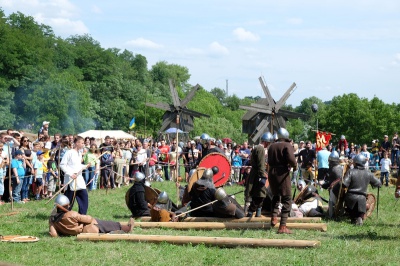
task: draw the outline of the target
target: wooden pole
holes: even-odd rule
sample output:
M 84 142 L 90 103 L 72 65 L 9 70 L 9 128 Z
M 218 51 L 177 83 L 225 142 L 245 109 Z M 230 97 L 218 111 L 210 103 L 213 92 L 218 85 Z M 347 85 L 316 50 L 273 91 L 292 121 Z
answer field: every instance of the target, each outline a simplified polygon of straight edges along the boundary
M 188 236 L 155 235 L 146 235 L 124 234 L 104 234 L 89 233 L 85 234 L 81 234 L 77 235 L 77 241 L 118 241 L 123 240 L 136 242 L 161 243 L 166 242 L 173 244 L 183 245 L 188 244 L 194 245 L 203 244 L 209 246 L 238 247 L 238 246 L 245 247 L 263 247 L 296 248 L 313 248 L 320 247 L 321 243 L 320 241 L 312 240 L 302 240 L 280 239 L 267 239 L 243 238 L 221 237 L 210 237 Z
M 138 227 L 145 229 L 162 228 L 167 228 L 185 230 L 191 230 L 189 229 L 198 230 L 218 230 L 227 229 L 231 230 L 236 229 L 271 229 L 270 223 L 240 223 L 228 222 L 224 223 L 218 222 L 135 222 L 133 226 Z M 327 223 L 287 223 L 286 226 L 291 229 L 314 230 L 325 232 L 327 231 Z M 280 224 L 277 224 L 273 227 L 278 228 Z M 120 224 L 127 224 L 126 222 Z
M 178 182 L 179 170 L 179 145 L 178 138 L 179 134 L 178 132 L 179 128 L 180 118 L 179 114 L 177 114 L 176 121 L 177 126 L 176 135 L 176 161 L 175 165 L 176 169 L 175 168 L 176 173 L 175 178 L 176 178 L 175 182 Z M 177 199 L 176 204 L 179 205 L 179 188 L 180 187 L 176 186 L 176 191 Z
M 14 204 L 12 192 L 12 163 L 11 148 L 10 141 L 7 143 L 8 147 L 8 153 L 9 171 L 9 195 L 11 202 L 11 210 L 13 210 L 14 206 Z M 21 178 L 20 181 L 21 183 Z
M 262 222 L 270 222 L 271 217 L 263 216 L 259 217 L 246 217 L 238 219 L 234 218 L 228 218 L 206 217 L 187 217 L 182 221 L 187 222 L 231 222 L 235 223 Z M 287 222 L 292 223 L 300 222 L 303 223 L 315 223 L 320 222 L 322 221 L 321 217 L 306 217 L 300 218 L 292 217 L 288 217 Z M 145 216 L 139 218 L 137 219 L 143 222 L 147 222 L 151 221 L 151 217 Z M 278 217 L 278 221 L 280 221 L 280 217 Z

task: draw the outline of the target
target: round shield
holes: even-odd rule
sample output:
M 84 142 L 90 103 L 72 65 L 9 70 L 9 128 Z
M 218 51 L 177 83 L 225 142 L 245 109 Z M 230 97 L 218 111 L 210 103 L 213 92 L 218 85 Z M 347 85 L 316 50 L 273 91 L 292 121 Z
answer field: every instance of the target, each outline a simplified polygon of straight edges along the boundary
M 200 162 L 198 167 L 211 168 L 215 166 L 218 167 L 218 172 L 213 176 L 213 180 L 215 187 L 219 187 L 225 185 L 225 184 L 229 179 L 231 171 L 231 165 L 226 156 L 220 153 L 217 152 L 206 155 Z
M 190 192 L 193 185 L 196 181 L 200 179 L 204 172 L 206 168 L 202 167 L 197 167 L 199 168 L 196 168 L 192 175 L 189 178 L 189 180 L 187 188 L 188 192 Z
M 370 193 L 368 193 L 366 197 L 366 204 L 367 208 L 366 213 L 366 217 L 370 217 L 372 214 L 375 208 L 376 204 L 376 199 L 374 194 Z

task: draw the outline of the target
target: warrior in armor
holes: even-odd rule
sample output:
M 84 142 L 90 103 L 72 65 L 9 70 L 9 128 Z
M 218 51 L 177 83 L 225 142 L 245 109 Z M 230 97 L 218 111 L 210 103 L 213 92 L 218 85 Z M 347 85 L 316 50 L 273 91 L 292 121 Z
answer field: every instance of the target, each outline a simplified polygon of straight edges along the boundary
M 229 197 L 223 188 L 218 188 L 215 193 L 215 199 L 218 200 L 212 206 L 216 217 L 225 218 L 235 218 L 239 219 L 244 217 L 245 214 L 243 209 L 241 205 L 237 202 L 233 195 L 229 195 Z
M 247 217 L 252 217 L 254 212 L 256 211 L 256 217 L 260 217 L 262 209 L 263 202 L 267 195 L 267 191 L 266 184 L 267 180 L 266 161 L 266 150 L 271 142 L 273 142 L 273 135 L 269 132 L 267 132 L 262 135 L 260 145 L 257 145 L 253 150 L 250 157 L 251 169 L 250 173 L 246 181 L 245 197 L 246 205 L 246 210 L 248 207 Z
M 68 236 L 75 236 L 81 233 L 108 233 L 112 231 L 118 231 L 122 230 L 126 233 L 130 233 L 133 226 L 133 219 L 132 217 L 127 225 L 123 225 L 118 222 L 101 220 L 87 215 L 82 215 L 75 211 L 70 211 L 70 202 L 67 196 L 60 194 L 55 200 L 55 208 L 52 213 L 49 219 L 49 232 L 52 237 L 58 237 L 59 235 Z
M 341 179 L 343 175 L 343 168 L 340 162 L 340 157 L 337 151 L 332 151 L 328 159 L 329 165 L 329 169 L 323 184 L 321 188 L 329 189 L 328 217 L 332 219 L 334 216 L 335 205 L 337 202 L 337 198 L 339 194 L 341 183 Z
M 163 222 L 176 221 L 175 217 L 175 213 L 177 209 L 176 205 L 171 201 L 167 193 L 168 192 L 163 191 L 158 195 L 157 202 L 152 208 L 150 212 L 151 214 L 151 221 L 158 222 Z
M 194 183 L 189 193 L 190 200 L 191 200 L 190 204 L 190 208 L 193 209 L 201 206 L 211 202 L 215 200 L 215 194 L 216 190 L 213 181 L 213 173 L 212 169 L 208 168 L 204 172 L 201 178 Z M 191 211 L 191 215 L 195 217 L 215 217 L 212 205 L 208 205 L 192 212 Z
M 268 164 L 269 170 L 268 174 L 270 187 L 273 195 L 272 202 L 272 207 L 273 211 L 271 219 L 271 225 L 274 226 L 278 221 L 277 217 L 279 209 L 279 203 L 283 204 L 282 205 L 281 218 L 278 233 L 283 234 L 290 234 L 291 232 L 286 226 L 286 222 L 291 210 L 291 185 L 290 170 L 292 166 L 295 171 L 297 167 L 297 162 L 294 153 L 293 147 L 289 141 L 289 133 L 285 128 L 280 128 L 277 133 L 278 137 L 278 141 L 270 145 L 268 149 Z
M 373 174 L 369 170 L 364 167 L 367 161 L 367 158 L 361 154 L 356 155 L 353 161 L 354 165 L 354 168 L 349 170 L 344 177 L 343 186 L 347 188 L 347 192 L 345 195 L 344 201 L 351 218 L 351 221 L 357 225 L 363 225 L 363 218 L 366 212 L 366 202 L 367 188 L 369 183 L 374 187 L 381 187 L 382 185 L 379 179 L 375 178 Z
M 144 185 L 145 181 L 145 175 L 139 171 L 135 173 L 134 178 L 133 177 L 134 182 L 133 186 L 129 189 L 129 195 L 128 206 L 130 210 L 132 213 L 132 217 L 150 216 L 150 211 L 151 205 L 146 201 L 145 196 L 145 189 Z
M 295 203 L 298 205 L 298 209 L 303 215 L 303 217 L 322 217 L 323 215 L 322 203 L 321 198 L 318 193 L 318 191 L 315 186 L 311 185 L 307 185 L 309 186 L 304 187 Z

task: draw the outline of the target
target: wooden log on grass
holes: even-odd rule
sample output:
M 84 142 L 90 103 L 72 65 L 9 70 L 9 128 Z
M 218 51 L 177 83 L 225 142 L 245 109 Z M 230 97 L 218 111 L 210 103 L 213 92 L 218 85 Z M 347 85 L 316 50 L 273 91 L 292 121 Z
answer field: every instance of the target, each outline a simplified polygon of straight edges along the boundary
M 133 227 L 139 227 L 144 229 L 157 228 L 168 228 L 184 230 L 188 230 L 192 229 L 197 230 L 218 230 L 227 229 L 231 230 L 254 229 L 271 229 L 270 223 L 232 223 L 228 222 L 224 223 L 212 222 L 135 222 Z M 287 223 L 286 226 L 290 229 L 315 230 L 325 232 L 327 231 L 327 223 Z M 279 224 L 275 224 L 275 228 L 279 228 Z M 120 222 L 124 225 L 128 222 Z
M 232 247 L 268 247 L 291 248 L 313 248 L 318 247 L 321 245 L 320 241 L 312 240 L 303 240 L 281 239 L 268 239 L 242 238 L 220 237 L 211 237 L 189 236 L 152 235 L 119 234 L 101 234 L 87 233 L 78 235 L 76 240 L 81 241 L 121 241 L 121 240 L 137 242 L 160 243 L 166 242 L 172 244 L 184 245 L 189 244 L 195 245 L 202 244 L 209 246 Z
M 269 223 L 271 218 L 272 217 L 263 216 L 261 217 L 246 217 L 238 219 L 234 218 L 228 218 L 206 217 L 188 217 L 183 220 L 183 222 L 224 222 L 241 223 L 258 222 L 258 223 L 262 222 Z M 304 218 L 289 217 L 287 221 L 287 222 L 292 223 L 298 223 L 296 222 L 305 223 L 315 223 L 320 222 L 322 221 L 321 217 L 302 217 Z M 138 217 L 137 219 L 143 222 L 149 222 L 151 221 L 151 217 Z M 280 217 L 278 217 L 278 221 L 280 221 Z

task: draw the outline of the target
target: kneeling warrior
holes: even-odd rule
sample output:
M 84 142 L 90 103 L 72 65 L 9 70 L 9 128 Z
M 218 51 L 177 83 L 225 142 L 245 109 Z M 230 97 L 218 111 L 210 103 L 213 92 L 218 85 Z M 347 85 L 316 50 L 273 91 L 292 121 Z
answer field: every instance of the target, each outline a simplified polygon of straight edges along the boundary
M 353 160 L 354 164 L 354 169 L 351 169 L 345 174 L 343 184 L 347 189 L 344 200 L 351 218 L 352 222 L 358 225 L 363 225 L 363 218 L 366 211 L 366 197 L 368 184 L 370 184 L 374 187 L 381 187 L 382 185 L 379 179 L 375 178 L 373 174 L 369 170 L 364 167 L 367 161 L 367 158 L 361 154 L 357 154 Z
M 216 190 L 213 181 L 213 172 L 211 168 L 207 168 L 204 172 L 201 178 L 194 183 L 189 193 L 190 200 L 191 200 L 190 204 L 190 208 L 193 209 L 202 206 L 215 200 L 215 194 Z M 192 212 L 191 211 L 191 215 L 195 217 L 214 217 L 213 209 L 211 204 Z
M 329 163 L 329 169 L 323 184 L 321 188 L 329 189 L 328 217 L 332 219 L 334 216 L 335 205 L 337 202 L 337 198 L 339 194 L 341 182 L 341 179 L 343 175 L 343 168 L 340 162 L 340 156 L 336 151 L 332 151 L 328 159 Z
M 150 212 L 151 216 L 151 221 L 156 222 L 163 222 L 176 221 L 175 217 L 175 213 L 177 210 L 176 206 L 169 198 L 168 194 L 164 191 L 158 195 L 157 202 L 152 208 Z
M 144 188 L 145 180 L 145 176 L 144 174 L 140 172 L 136 172 L 134 176 L 134 182 L 133 186 L 129 189 L 129 196 L 128 205 L 133 217 L 150 216 L 150 209 L 151 205 L 146 201 L 145 196 L 145 186 Z
M 55 200 L 55 208 L 50 217 L 49 222 L 49 232 L 52 237 L 58 237 L 59 235 L 68 236 L 75 236 L 81 233 L 108 233 L 112 231 L 117 231 L 121 230 L 126 233 L 130 233 L 133 225 L 133 221 L 132 217 L 127 225 L 122 225 L 118 222 L 101 220 L 87 215 L 82 215 L 75 211 L 69 211 L 70 203 L 69 199 L 64 195 L 59 195 Z
M 229 195 L 229 197 L 223 188 L 218 188 L 215 193 L 215 197 L 217 201 L 212 205 L 214 213 L 216 217 L 225 218 L 235 218 L 239 219 L 244 217 L 245 213 L 244 214 L 244 209 L 240 205 L 235 199 L 233 195 Z

